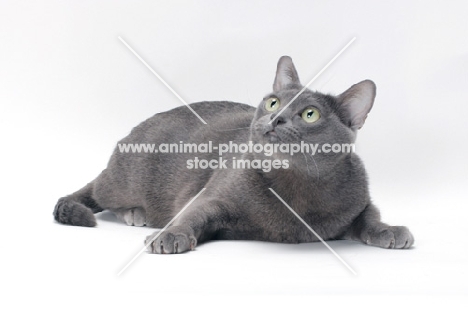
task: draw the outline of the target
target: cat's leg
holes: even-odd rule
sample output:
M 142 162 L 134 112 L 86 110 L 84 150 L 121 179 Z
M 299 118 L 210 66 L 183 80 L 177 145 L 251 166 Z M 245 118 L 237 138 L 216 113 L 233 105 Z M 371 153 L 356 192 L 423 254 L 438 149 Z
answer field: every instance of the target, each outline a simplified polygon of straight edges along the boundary
M 349 230 L 343 238 L 361 241 L 369 245 L 393 249 L 406 249 L 411 247 L 414 242 L 413 236 L 407 227 L 401 226 L 390 226 L 380 221 L 380 214 L 377 208 L 370 203 L 366 208 L 356 219 Z
M 119 219 L 125 223 L 130 226 L 139 226 L 137 227 L 145 226 L 146 222 L 146 210 L 140 207 L 136 207 L 138 208 L 125 209 L 113 210 L 112 211 Z
M 92 197 L 94 185 L 94 181 L 74 193 L 65 197 L 59 199 L 55 207 L 53 214 L 56 221 L 60 223 L 78 226 L 84 226 L 91 227 L 96 226 L 96 220 L 94 214 L 103 211 L 103 210 Z
M 197 244 L 204 241 L 210 240 L 222 226 L 225 213 L 221 209 L 219 204 L 212 202 L 206 202 L 191 206 L 175 220 L 173 224 L 169 227 L 156 238 L 160 231 L 158 231 L 147 237 L 145 243 L 150 253 L 167 254 L 171 254 L 182 253 L 194 249 Z

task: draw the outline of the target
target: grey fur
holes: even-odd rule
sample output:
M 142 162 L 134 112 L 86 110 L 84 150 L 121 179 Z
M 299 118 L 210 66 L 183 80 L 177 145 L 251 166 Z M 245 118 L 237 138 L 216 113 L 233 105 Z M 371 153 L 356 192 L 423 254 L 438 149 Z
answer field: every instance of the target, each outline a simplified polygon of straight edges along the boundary
M 108 209 L 129 225 L 145 225 L 158 228 L 164 227 L 203 187 L 207 189 L 181 216 L 148 247 L 150 253 L 181 253 L 192 249 L 199 243 L 214 239 L 240 239 L 292 243 L 311 242 L 319 240 L 267 189 L 272 187 L 324 240 L 339 239 L 359 240 L 367 244 L 387 248 L 408 248 L 415 242 L 407 227 L 390 226 L 381 222 L 379 212 L 370 199 L 366 174 L 361 161 L 355 153 L 318 153 L 313 156 L 305 153 L 292 156 L 277 153 L 268 159 L 289 159 L 290 169 L 275 169 L 267 172 L 257 169 L 187 169 L 186 161 L 196 156 L 200 159 L 218 159 L 217 153 L 184 154 L 142 153 L 120 153 L 117 146 L 106 169 L 92 182 L 77 192 L 59 200 L 54 211 L 55 219 L 59 222 L 72 225 L 92 226 L 96 224 L 93 213 Z M 241 143 L 297 142 L 302 140 L 309 143 L 354 143 L 356 136 L 356 130 L 362 126 L 374 100 L 375 84 L 368 80 L 358 83 L 339 96 L 327 95 L 307 90 L 302 94 L 269 126 L 268 122 L 276 115 L 265 110 L 265 100 L 274 95 L 284 105 L 302 89 L 291 58 L 283 56 L 279 62 L 274 84 L 274 93 L 268 94 L 256 109 L 247 105 L 230 102 L 201 102 L 190 105 L 209 125 L 204 125 L 185 106 L 157 114 L 136 127 L 119 143 L 205 143 L 212 140 L 214 145 L 231 141 Z M 310 125 L 302 120 L 300 114 L 304 109 L 312 106 L 319 110 L 322 117 L 316 122 Z M 230 154 L 222 156 L 229 162 L 232 157 L 254 160 L 268 158 L 263 154 Z

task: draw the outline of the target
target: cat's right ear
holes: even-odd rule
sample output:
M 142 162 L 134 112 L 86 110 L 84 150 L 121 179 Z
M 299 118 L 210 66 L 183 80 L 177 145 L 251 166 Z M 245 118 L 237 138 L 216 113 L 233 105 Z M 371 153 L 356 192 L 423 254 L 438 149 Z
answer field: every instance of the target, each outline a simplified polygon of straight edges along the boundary
M 291 57 L 287 56 L 283 56 L 278 60 L 276 75 L 275 80 L 273 86 L 273 91 L 278 92 L 282 89 L 289 84 L 300 84 L 299 78 L 296 70 L 292 61 Z

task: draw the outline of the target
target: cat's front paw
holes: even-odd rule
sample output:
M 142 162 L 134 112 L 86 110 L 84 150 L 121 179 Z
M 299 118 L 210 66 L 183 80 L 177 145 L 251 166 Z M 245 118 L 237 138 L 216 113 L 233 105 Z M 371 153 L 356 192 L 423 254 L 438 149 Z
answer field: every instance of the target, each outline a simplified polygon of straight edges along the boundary
M 173 254 L 182 253 L 194 249 L 197 243 L 196 239 L 193 235 L 193 231 L 189 228 L 174 226 L 175 227 L 170 227 L 163 232 L 156 238 L 155 238 L 159 233 L 159 231 L 154 233 L 146 238 L 145 243 L 147 249 L 150 253 L 165 254 Z
M 363 240 L 366 244 L 379 247 L 391 249 L 405 249 L 409 248 L 413 245 L 414 241 L 413 236 L 407 227 L 401 226 L 390 226 L 382 230 L 375 232 L 367 233 Z

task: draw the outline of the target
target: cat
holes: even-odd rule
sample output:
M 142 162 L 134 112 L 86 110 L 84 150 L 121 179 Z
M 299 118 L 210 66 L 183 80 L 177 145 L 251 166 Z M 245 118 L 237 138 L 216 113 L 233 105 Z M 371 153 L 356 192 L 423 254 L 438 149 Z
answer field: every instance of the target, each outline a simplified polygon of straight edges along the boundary
M 205 189 L 169 227 L 158 236 L 156 232 L 145 239 L 148 252 L 161 254 L 182 253 L 194 249 L 197 244 L 213 239 L 238 240 L 255 240 L 288 243 L 314 242 L 319 240 L 280 200 L 275 193 L 290 206 L 324 240 L 346 239 L 384 248 L 409 249 L 415 240 L 407 227 L 387 225 L 381 221 L 379 211 L 370 200 L 367 177 L 363 164 L 354 152 L 334 152 L 322 153 L 301 152 L 293 154 L 275 153 L 270 156 L 260 153 L 241 153 L 235 149 L 223 155 L 229 164 L 233 160 L 253 161 L 278 160 L 284 165 L 276 169 L 249 168 L 205 169 L 189 167 L 188 163 L 196 157 L 200 160 L 218 160 L 218 152 L 178 153 L 122 152 L 117 146 L 105 170 L 94 180 L 77 192 L 59 199 L 52 214 L 58 223 L 82 226 L 97 226 L 94 214 L 108 209 L 128 225 L 162 228 L 195 196 Z M 190 105 L 208 124 L 203 123 L 185 106 L 154 115 L 136 127 L 118 144 L 143 143 L 166 144 L 171 143 L 211 143 L 215 146 L 228 143 L 239 144 L 250 142 L 265 146 L 269 144 L 290 144 L 302 142 L 324 144 L 351 144 L 355 142 L 357 130 L 361 128 L 374 103 L 377 88 L 372 81 L 366 80 L 354 85 L 338 96 L 324 94 L 306 89 L 286 108 L 286 104 L 303 89 L 291 58 L 285 55 L 279 59 L 272 92 L 263 99 L 257 108 L 244 104 L 224 101 L 194 103 Z

